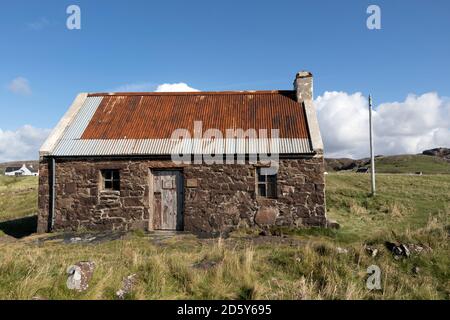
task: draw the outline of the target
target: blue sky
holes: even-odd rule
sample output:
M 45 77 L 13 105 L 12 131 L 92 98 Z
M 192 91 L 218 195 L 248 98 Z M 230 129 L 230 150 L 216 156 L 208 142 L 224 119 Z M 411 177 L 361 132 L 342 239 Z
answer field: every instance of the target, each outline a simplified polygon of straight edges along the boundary
M 145 85 L 152 90 L 162 83 L 184 82 L 194 88 L 205 90 L 291 89 L 293 77 L 297 71 L 304 69 L 312 71 L 315 77 L 315 96 L 321 95 L 326 91 L 374 93 L 375 102 L 403 101 L 410 92 L 419 95 L 434 91 L 441 97 L 450 97 L 450 1 L 363 1 L 261 1 L 105 1 L 22 1 L 18 0 L 0 4 L 0 112 L 0 130 L 14 130 L 26 124 L 39 128 L 51 128 L 56 124 L 78 92 L 109 91 L 129 85 Z M 367 6 L 375 3 L 381 7 L 382 30 L 366 29 Z M 81 7 L 81 30 L 67 30 L 66 25 L 66 8 L 73 3 Z M 12 81 L 18 78 L 24 80 L 29 91 L 11 91 Z

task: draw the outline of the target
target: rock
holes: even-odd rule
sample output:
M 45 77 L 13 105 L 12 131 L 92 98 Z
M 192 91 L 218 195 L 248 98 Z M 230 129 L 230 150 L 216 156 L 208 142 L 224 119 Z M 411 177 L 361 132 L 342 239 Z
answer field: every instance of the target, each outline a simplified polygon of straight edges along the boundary
M 425 150 L 421 153 L 424 155 L 434 156 L 442 158 L 448 160 L 450 160 L 450 148 L 446 148 L 440 147 L 441 148 L 437 148 L 426 150 Z
M 336 248 L 336 249 L 339 255 L 340 254 L 346 254 L 348 253 L 348 249 L 339 247 Z
M 87 243 L 91 242 L 97 238 L 95 236 L 85 235 L 82 237 L 77 236 L 75 237 L 71 237 L 68 242 L 71 243 L 78 243 L 83 242 Z
M 278 209 L 273 207 L 261 207 L 255 215 L 255 223 L 259 225 L 260 226 L 267 226 L 274 225 L 276 219 L 278 215 Z
M 194 268 L 206 270 L 215 267 L 218 263 L 215 261 L 210 261 L 204 260 L 206 261 L 202 261 L 193 265 Z
M 376 257 L 378 253 L 378 249 L 368 246 L 366 246 L 365 249 L 368 254 L 373 257 Z
M 124 278 L 122 284 L 122 288 L 116 292 L 116 294 L 117 298 L 122 300 L 126 298 L 126 296 L 132 292 L 133 288 L 136 283 L 136 274 L 132 274 Z
M 79 291 L 79 292 L 87 290 L 95 268 L 95 263 L 90 261 L 82 261 L 75 264 L 76 265 L 69 266 L 67 270 L 68 278 L 66 283 L 69 290 L 74 290 Z
M 401 243 L 400 247 L 404 256 L 407 257 L 411 256 L 410 255 L 410 251 L 406 245 L 402 244 Z
M 73 237 L 68 240 L 72 243 L 74 243 L 82 241 L 82 238 L 80 237 Z
M 414 244 L 408 244 L 408 248 L 410 249 L 411 253 L 418 254 L 420 254 L 424 249 L 424 247 L 420 245 Z
M 284 185 L 280 187 L 282 188 L 281 189 L 282 193 L 284 196 L 295 193 L 295 187 L 291 186 Z
M 337 221 L 333 220 L 327 220 L 327 227 L 333 229 L 338 229 L 340 228 L 340 224 Z
M 408 248 L 405 244 L 397 244 L 389 242 L 385 242 L 385 244 L 388 250 L 391 251 L 394 256 L 395 259 L 399 259 L 402 257 L 404 257 L 408 258 L 411 254 L 410 250 Z
M 412 269 L 412 273 L 417 275 L 418 274 L 420 273 L 420 268 L 418 266 L 414 266 Z

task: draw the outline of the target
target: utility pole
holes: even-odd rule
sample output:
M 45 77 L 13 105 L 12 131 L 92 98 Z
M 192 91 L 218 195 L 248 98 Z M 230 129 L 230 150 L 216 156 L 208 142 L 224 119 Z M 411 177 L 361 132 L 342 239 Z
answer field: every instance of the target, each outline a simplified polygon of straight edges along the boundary
M 373 139 L 373 135 L 372 114 L 372 97 L 373 96 L 369 95 L 369 122 L 370 142 L 370 146 L 371 166 L 371 192 L 372 196 L 375 196 L 376 192 L 375 179 L 375 163 L 374 154 Z

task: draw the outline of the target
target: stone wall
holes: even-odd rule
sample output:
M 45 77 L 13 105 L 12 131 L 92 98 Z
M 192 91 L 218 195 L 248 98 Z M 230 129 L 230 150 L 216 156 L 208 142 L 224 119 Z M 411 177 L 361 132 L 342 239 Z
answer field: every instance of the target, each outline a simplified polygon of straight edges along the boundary
M 232 230 L 238 227 L 248 227 L 273 225 L 284 226 L 299 226 L 303 225 L 326 226 L 324 188 L 324 165 L 322 157 L 305 158 L 280 160 L 276 199 L 261 198 L 255 194 L 256 182 L 254 165 L 185 165 L 177 166 L 170 161 L 139 159 L 86 159 L 80 160 L 56 159 L 56 197 L 54 230 L 77 230 L 81 228 L 92 230 L 114 230 L 147 229 L 151 218 L 149 186 L 150 176 L 150 169 L 162 169 L 179 168 L 183 173 L 185 186 L 184 193 L 184 230 L 196 233 L 218 234 Z M 48 230 L 49 195 L 48 164 L 44 158 L 40 164 L 39 209 L 38 232 L 44 232 Z M 120 191 L 101 191 L 100 174 L 101 169 L 120 169 Z

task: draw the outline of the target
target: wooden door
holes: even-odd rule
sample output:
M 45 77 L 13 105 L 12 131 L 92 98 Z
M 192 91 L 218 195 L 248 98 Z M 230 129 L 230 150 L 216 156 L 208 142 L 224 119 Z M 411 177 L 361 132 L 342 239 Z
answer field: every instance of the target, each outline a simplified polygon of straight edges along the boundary
M 157 230 L 182 230 L 183 226 L 182 210 L 183 188 L 181 171 L 153 171 L 153 227 Z

